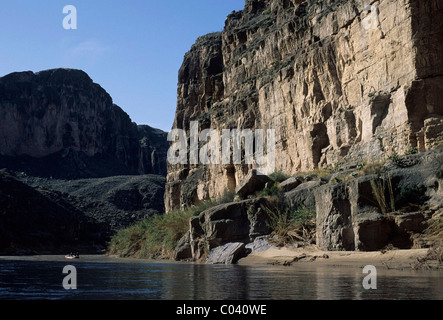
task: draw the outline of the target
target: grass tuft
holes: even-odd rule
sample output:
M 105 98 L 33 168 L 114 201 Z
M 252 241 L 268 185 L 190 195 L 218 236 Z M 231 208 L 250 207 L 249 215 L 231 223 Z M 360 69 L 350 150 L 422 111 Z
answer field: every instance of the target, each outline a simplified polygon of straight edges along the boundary
M 385 215 L 389 213 L 395 212 L 395 198 L 391 179 L 388 173 L 384 173 L 386 174 L 381 175 L 376 179 L 370 181 L 371 186 L 373 194 L 377 202 L 382 213 Z
M 316 215 L 315 210 L 307 208 L 304 205 L 300 205 L 294 209 L 286 208 L 281 208 L 278 206 L 269 207 L 267 206 L 263 206 L 264 211 L 267 213 L 268 217 L 267 225 L 272 231 L 270 238 L 272 243 L 278 246 L 282 246 L 296 241 L 300 241 L 307 243 L 311 241 L 315 232 L 316 223 L 315 222 Z

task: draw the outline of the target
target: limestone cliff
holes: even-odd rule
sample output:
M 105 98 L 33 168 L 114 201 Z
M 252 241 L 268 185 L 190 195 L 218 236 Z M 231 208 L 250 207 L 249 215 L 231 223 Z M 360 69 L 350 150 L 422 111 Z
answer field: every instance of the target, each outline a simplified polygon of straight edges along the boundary
M 32 175 L 63 178 L 100 177 L 127 174 L 155 174 L 166 175 L 166 154 L 168 147 L 165 132 L 145 126 L 137 126 L 123 110 L 114 104 L 109 94 L 81 70 L 55 69 L 36 73 L 30 72 L 16 72 L 0 78 L 0 166 L 19 171 L 24 171 Z
M 443 9 L 443 0 L 383 0 L 366 2 L 359 0 L 307 0 L 247 0 L 244 10 L 232 13 L 227 17 L 223 31 L 199 38 L 186 55 L 179 73 L 177 110 L 173 128 L 189 130 L 191 121 L 199 121 L 200 129 L 276 129 L 276 169 L 291 174 L 327 166 L 352 166 L 362 162 L 384 158 L 394 152 L 401 154 L 413 146 L 422 151 L 430 149 L 442 141 L 443 117 Z M 246 164 L 229 166 L 213 165 L 209 166 L 169 165 L 165 197 L 166 211 L 207 199 L 220 197 L 226 190 L 233 190 L 254 167 Z

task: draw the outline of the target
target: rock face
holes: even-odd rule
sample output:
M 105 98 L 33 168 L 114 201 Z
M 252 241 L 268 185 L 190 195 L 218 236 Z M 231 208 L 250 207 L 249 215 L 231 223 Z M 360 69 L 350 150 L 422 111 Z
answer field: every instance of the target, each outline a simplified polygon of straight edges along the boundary
M 199 38 L 186 55 L 179 73 L 177 110 L 173 127 L 190 131 L 190 121 L 199 121 L 200 129 L 274 129 L 276 136 L 276 169 L 292 175 L 296 173 L 339 164 L 352 164 L 384 158 L 394 152 L 401 154 L 413 146 L 421 151 L 431 149 L 443 140 L 443 60 L 441 54 L 443 47 L 443 2 L 439 0 L 383 0 L 375 1 L 368 7 L 366 2 L 358 0 L 321 1 L 277 0 L 247 0 L 244 11 L 234 12 L 227 17 L 223 31 Z M 165 198 L 167 211 L 203 200 L 221 197 L 226 190 L 234 190 L 254 168 L 252 164 L 200 166 L 183 164 L 169 165 Z
M 101 177 L 128 174 L 153 174 L 166 175 L 166 155 L 169 147 L 166 133 L 148 126 L 137 126 L 122 109 L 115 105 L 107 92 L 92 81 L 88 75 L 81 70 L 55 69 L 36 73 L 30 72 L 13 73 L 0 78 L 0 154 L 0 166 L 34 175 L 62 178 L 78 178 Z
M 436 172 L 442 168 L 443 160 L 443 153 L 433 151 L 412 157 L 415 163 L 411 168 L 392 169 L 389 173 L 393 191 L 393 198 L 386 189 L 384 197 L 389 206 L 393 202 L 395 211 L 387 215 L 382 212 L 371 182 L 381 178 L 374 174 L 354 178 L 346 183 L 328 183 L 312 190 L 312 195 L 314 196 L 317 215 L 317 246 L 323 250 L 370 251 L 380 250 L 390 244 L 397 248 L 408 249 L 414 246 L 414 234 L 418 234 L 426 228 L 427 222 L 433 214 L 438 213 L 442 205 L 441 198 L 441 187 L 442 181 L 436 177 Z
M 33 188 L 47 190 L 65 201 L 95 221 L 99 224 L 106 224 L 110 231 L 114 232 L 123 228 L 127 227 L 144 218 L 156 214 L 160 214 L 164 212 L 164 205 L 162 197 L 164 193 L 165 178 L 161 176 L 157 175 L 119 176 L 102 178 L 94 178 L 71 180 L 62 180 L 38 178 L 17 174 L 16 178 L 20 181 Z
M 190 230 L 180 241 L 175 251 L 174 255 L 176 260 L 188 260 L 201 261 L 206 259 L 212 250 L 233 243 L 242 243 L 244 246 L 234 246 L 234 254 L 228 254 L 229 257 L 235 257 L 245 250 L 245 245 L 255 240 L 256 237 L 264 235 L 270 232 L 266 223 L 267 215 L 262 206 L 268 205 L 267 200 L 263 198 L 258 199 L 248 200 L 219 205 L 202 212 L 198 217 L 191 218 L 190 223 Z M 220 263 L 219 255 L 224 256 L 225 250 L 233 247 L 228 246 L 214 253 L 212 263 Z
M 317 180 L 315 181 L 311 181 L 305 182 L 301 184 L 296 188 L 292 190 L 285 193 L 284 196 L 287 204 L 291 207 L 296 207 L 302 205 L 308 208 L 315 208 L 316 204 L 315 203 L 315 199 L 313 195 L 313 191 L 317 188 L 322 185 L 322 180 Z

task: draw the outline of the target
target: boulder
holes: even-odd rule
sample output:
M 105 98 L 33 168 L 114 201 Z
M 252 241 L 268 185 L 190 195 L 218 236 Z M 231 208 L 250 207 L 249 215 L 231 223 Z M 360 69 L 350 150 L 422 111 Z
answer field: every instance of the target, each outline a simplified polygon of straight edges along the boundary
M 277 247 L 272 245 L 266 240 L 266 236 L 260 236 L 262 237 L 257 237 L 253 242 L 246 245 L 246 249 L 247 249 L 249 253 L 260 252 L 265 251 L 271 248 L 277 248 Z
M 292 190 L 296 188 L 301 184 L 302 184 L 304 180 L 302 178 L 298 177 L 292 177 L 284 181 L 280 184 L 280 188 L 283 192 L 287 192 Z
M 267 176 L 265 175 L 259 175 L 256 170 L 251 170 L 251 172 L 246 176 L 241 185 L 238 186 L 235 191 L 243 199 L 250 195 L 252 195 L 261 190 L 265 188 L 266 184 L 272 180 Z
M 245 244 L 243 243 L 229 243 L 211 250 L 206 260 L 206 264 L 235 264 L 241 258 L 246 255 Z
M 245 244 L 249 243 L 259 236 L 270 234 L 270 231 L 266 223 L 267 215 L 262 206 L 268 205 L 266 198 L 259 198 L 257 199 L 247 200 L 219 205 L 202 212 L 199 216 L 191 218 L 189 236 L 185 235 L 180 241 L 175 256 L 176 260 L 188 259 L 189 255 L 188 244 L 191 251 L 191 255 L 192 259 L 199 261 L 205 258 L 212 249 L 234 242 L 236 243 L 240 242 Z
M 188 231 L 180 240 L 174 251 L 174 259 L 177 261 L 184 260 L 188 260 L 192 259 L 192 251 L 190 241 L 190 232 Z
M 238 242 L 249 243 L 252 239 L 260 235 L 268 234 L 269 230 L 266 225 L 266 214 L 261 206 L 267 204 L 267 200 L 263 198 L 248 200 L 224 204 L 208 209 L 196 217 L 191 220 L 191 238 L 194 239 L 203 237 L 208 243 L 210 249 L 231 242 Z
M 309 208 L 315 208 L 315 201 L 314 190 L 321 186 L 322 182 L 319 180 L 314 181 L 310 181 L 299 184 L 296 188 L 284 194 L 285 199 L 287 203 L 290 207 L 296 207 L 302 204 L 303 205 Z
M 423 214 L 419 213 L 402 214 L 394 219 L 388 215 L 383 215 L 372 192 L 371 181 L 375 176 L 364 176 L 345 183 L 325 185 L 315 190 L 315 197 L 317 217 L 317 244 L 322 250 L 371 251 L 380 250 L 390 244 L 397 248 L 406 249 L 412 247 L 411 233 L 423 231 L 425 218 Z
M 328 251 L 341 251 L 339 250 L 351 251 L 355 250 L 354 233 L 351 214 L 351 205 L 347 195 L 345 186 L 341 184 L 335 185 L 325 185 L 315 190 L 316 213 L 317 213 L 316 221 L 317 227 L 316 242 L 320 249 Z

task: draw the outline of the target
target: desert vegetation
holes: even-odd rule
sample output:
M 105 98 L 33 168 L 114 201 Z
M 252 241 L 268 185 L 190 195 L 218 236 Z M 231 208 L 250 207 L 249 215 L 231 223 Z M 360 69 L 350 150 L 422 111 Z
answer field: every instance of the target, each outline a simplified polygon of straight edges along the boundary
M 310 243 L 315 236 L 315 210 L 307 207 L 301 204 L 294 208 L 284 207 L 277 205 L 271 206 L 262 206 L 268 216 L 267 223 L 272 232 L 269 236 L 269 241 L 276 246 L 283 246 L 291 243 L 300 242 L 306 244 Z
M 175 248 L 178 242 L 189 229 L 189 220 L 193 217 L 197 216 L 204 211 L 210 208 L 221 204 L 230 202 L 234 200 L 234 193 L 227 191 L 216 201 L 208 200 L 191 207 L 172 211 L 167 214 L 158 214 L 144 219 L 127 228 L 118 231 L 111 239 L 108 246 L 108 254 L 124 257 L 132 257 L 144 259 L 171 259 Z
M 214 202 L 206 201 L 196 206 L 181 210 L 174 210 L 168 214 L 164 214 L 148 217 L 136 223 L 132 226 L 118 231 L 112 238 L 109 244 L 109 249 L 108 253 L 111 255 L 118 255 L 122 257 L 129 257 L 153 259 L 168 259 L 172 257 L 173 250 L 180 239 L 189 229 L 189 218 L 196 216 L 208 208 L 214 205 Z

